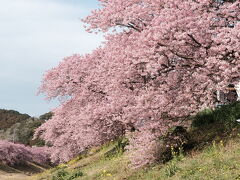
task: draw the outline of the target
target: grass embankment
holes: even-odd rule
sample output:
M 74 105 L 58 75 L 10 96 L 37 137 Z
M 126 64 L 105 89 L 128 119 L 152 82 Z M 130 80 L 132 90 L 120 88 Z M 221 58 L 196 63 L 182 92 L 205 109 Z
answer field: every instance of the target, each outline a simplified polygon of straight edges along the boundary
M 19 165 L 12 167 L 5 165 L 0 163 L 0 180 L 26 180 L 30 178 L 33 174 L 39 173 L 44 171 L 48 167 L 43 167 L 32 163 L 30 162 L 24 165 Z
M 93 180 L 95 179 L 104 180 L 174 180 L 188 179 L 189 180 L 240 180 L 240 124 L 236 124 L 236 119 L 240 117 L 240 104 L 237 103 L 232 105 L 224 107 L 215 111 L 207 110 L 199 114 L 194 119 L 192 128 L 189 130 L 189 134 L 194 145 L 194 147 L 183 154 L 175 155 L 173 159 L 164 164 L 156 164 L 140 169 L 134 169 L 130 168 L 130 163 L 125 152 L 122 151 L 126 140 L 119 140 L 116 142 L 111 142 L 99 148 L 94 148 L 87 153 L 65 164 L 62 164 L 57 167 L 48 170 L 31 178 L 37 180 L 41 179 L 54 180 L 70 180 L 74 179 L 87 180 Z

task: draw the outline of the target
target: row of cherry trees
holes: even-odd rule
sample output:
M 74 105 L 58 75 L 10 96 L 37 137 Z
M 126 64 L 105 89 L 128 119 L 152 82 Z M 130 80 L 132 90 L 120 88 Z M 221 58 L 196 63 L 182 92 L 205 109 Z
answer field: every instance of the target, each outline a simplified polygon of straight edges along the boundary
M 130 141 L 129 152 L 132 162 L 136 167 L 151 163 L 158 159 L 158 138 L 166 133 L 171 126 L 184 125 L 184 120 L 198 111 L 207 107 L 213 107 L 214 101 L 214 92 L 221 89 L 229 83 L 235 83 L 239 81 L 240 59 L 240 0 L 132 0 L 100 0 L 101 8 L 94 11 L 83 21 L 89 25 L 86 30 L 104 32 L 106 40 L 101 47 L 86 55 L 74 55 L 67 57 L 56 67 L 48 71 L 45 75 L 40 88 L 40 92 L 45 94 L 50 99 L 59 97 L 67 99 L 59 107 L 55 109 L 53 118 L 39 128 L 34 136 L 40 136 L 53 145 L 54 149 L 52 160 L 56 162 L 66 161 L 89 148 L 124 135 L 128 136 Z
M 50 156 L 51 148 L 45 147 L 28 147 L 21 144 L 15 144 L 11 142 L 5 141 L 1 141 L 0 139 L 0 163 L 1 163 L 12 166 L 22 164 L 27 164 L 28 162 L 32 162 L 43 165 L 46 165 L 50 163 Z

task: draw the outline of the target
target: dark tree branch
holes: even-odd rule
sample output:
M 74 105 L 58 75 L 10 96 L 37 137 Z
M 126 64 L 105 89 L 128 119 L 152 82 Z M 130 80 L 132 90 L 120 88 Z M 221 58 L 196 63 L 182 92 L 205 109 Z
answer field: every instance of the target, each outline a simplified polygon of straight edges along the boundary
M 202 47 L 202 44 L 197 41 L 192 35 L 188 34 L 188 35 L 195 44 L 196 42 L 196 46 L 194 47 Z
M 141 30 L 134 25 L 135 24 L 129 23 L 127 25 L 120 23 L 116 23 L 116 25 L 123 26 L 124 27 L 131 28 L 139 32 L 141 32 Z
M 171 50 L 170 50 L 173 54 L 181 58 L 188 60 L 193 60 L 194 58 L 193 57 L 189 57 L 178 53 Z

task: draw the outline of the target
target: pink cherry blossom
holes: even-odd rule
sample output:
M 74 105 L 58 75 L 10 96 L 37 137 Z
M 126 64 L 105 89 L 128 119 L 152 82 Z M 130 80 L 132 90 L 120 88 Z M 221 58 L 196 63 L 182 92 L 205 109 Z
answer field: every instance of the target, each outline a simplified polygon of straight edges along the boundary
M 28 147 L 21 144 L 15 144 L 11 142 L 5 141 L 0 141 L 0 163 L 2 163 L 13 166 L 13 165 L 24 164 L 31 162 L 37 163 L 43 165 L 45 165 L 49 164 L 50 160 L 51 148 L 45 147 Z
M 67 57 L 56 67 L 48 71 L 44 76 L 40 90 L 49 99 L 58 97 L 65 100 L 59 107 L 55 109 L 53 118 L 39 128 L 34 136 L 40 136 L 53 145 L 54 149 L 52 159 L 57 162 L 66 161 L 89 148 L 93 146 L 99 145 L 131 132 L 129 150 L 133 164 L 139 166 L 154 162 L 157 152 L 156 144 L 158 138 L 166 133 L 169 128 L 178 125 L 184 125 L 184 121 L 191 115 L 207 107 L 214 107 L 215 98 L 214 94 L 217 90 L 224 89 L 228 83 L 238 83 L 240 79 L 240 4 L 239 0 L 145 0 L 99 0 L 102 7 L 94 11 L 83 21 L 88 24 L 87 30 L 104 32 L 106 40 L 101 47 L 86 55 L 74 55 Z

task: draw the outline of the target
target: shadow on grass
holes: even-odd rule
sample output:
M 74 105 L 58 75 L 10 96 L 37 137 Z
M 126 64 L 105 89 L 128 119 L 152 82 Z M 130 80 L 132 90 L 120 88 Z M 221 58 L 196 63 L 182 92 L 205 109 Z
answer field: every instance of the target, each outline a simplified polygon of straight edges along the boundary
M 26 174 L 26 175 L 39 173 L 44 171 L 45 169 L 46 171 L 46 167 L 43 167 L 33 163 L 29 162 L 26 164 L 21 164 L 13 166 L 9 166 L 1 164 L 0 165 L 0 169 L 2 172 L 14 174 L 15 173 L 19 173 Z
M 189 132 L 189 136 L 190 136 L 192 141 L 194 144 L 194 149 L 201 149 L 210 144 L 214 141 L 218 142 L 219 141 L 226 141 L 231 138 L 237 137 L 240 131 L 240 123 L 236 121 L 236 120 L 240 118 L 240 102 L 235 102 L 235 103 L 227 105 L 225 105 L 215 109 L 216 110 L 207 109 L 203 111 L 198 113 L 194 118 L 193 116 L 192 126 Z

